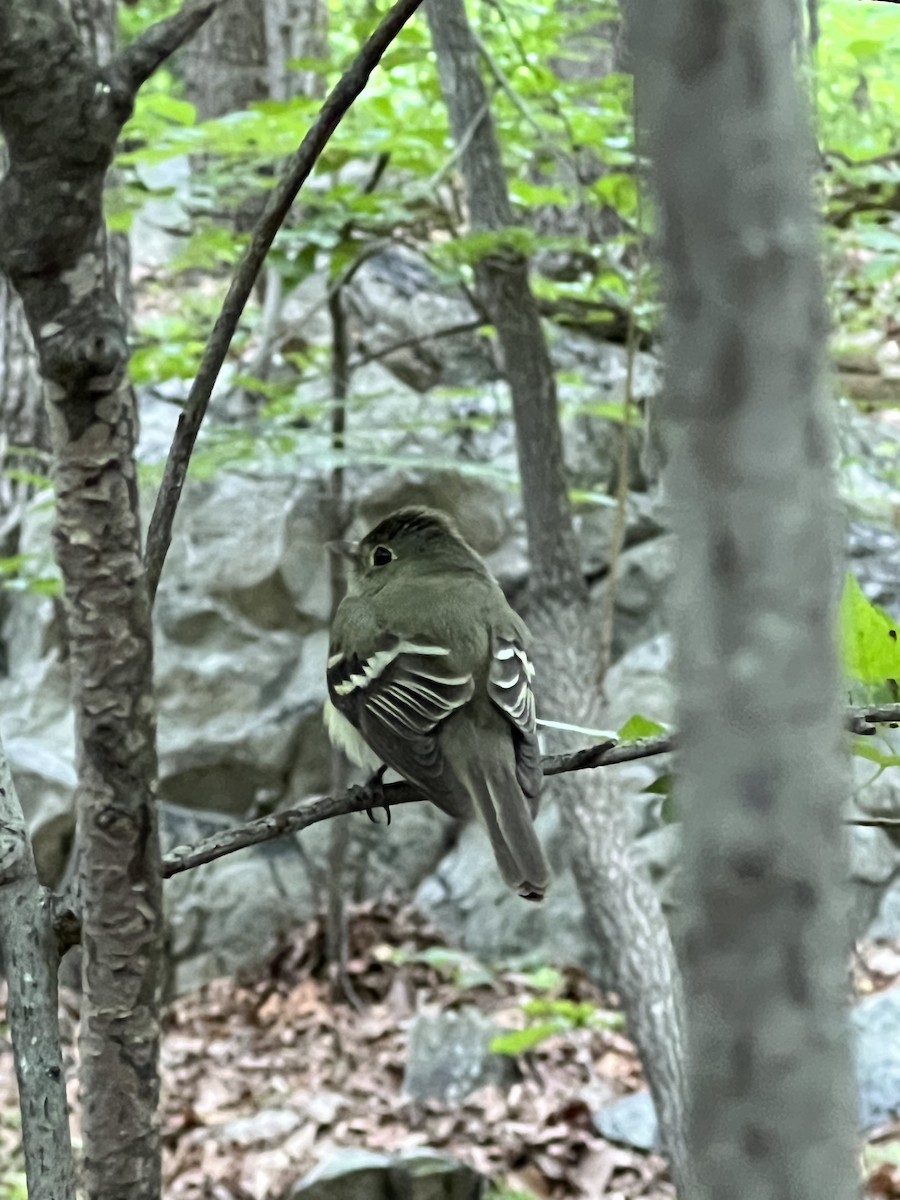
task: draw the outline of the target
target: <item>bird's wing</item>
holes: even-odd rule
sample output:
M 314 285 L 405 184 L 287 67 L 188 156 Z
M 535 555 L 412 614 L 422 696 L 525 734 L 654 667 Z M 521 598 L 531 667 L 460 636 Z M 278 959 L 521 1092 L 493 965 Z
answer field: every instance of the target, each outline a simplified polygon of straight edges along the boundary
M 535 700 L 532 684 L 535 672 L 521 636 L 512 630 L 502 632 L 492 631 L 491 654 L 487 683 L 488 694 L 515 729 L 516 774 L 519 784 L 529 801 L 532 813 L 536 813 L 542 777 L 539 747 L 536 732 Z
M 459 814 L 465 807 L 464 796 L 455 802 L 449 797 L 458 790 L 441 753 L 435 731 L 442 721 L 472 697 L 474 686 L 472 674 L 455 667 L 449 649 L 424 637 L 403 638 L 393 633 L 384 634 L 365 658 L 334 648 L 326 665 L 329 694 L 333 704 L 359 731 L 367 743 L 381 759 L 423 790 L 444 809 Z

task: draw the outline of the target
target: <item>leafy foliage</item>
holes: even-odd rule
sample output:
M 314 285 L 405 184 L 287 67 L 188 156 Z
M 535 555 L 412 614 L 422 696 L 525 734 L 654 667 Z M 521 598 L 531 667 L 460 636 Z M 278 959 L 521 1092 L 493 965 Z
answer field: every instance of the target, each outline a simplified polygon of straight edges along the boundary
M 618 729 L 617 736 L 620 741 L 629 741 L 652 737 L 663 736 L 667 732 L 666 727 L 655 721 L 640 714 L 634 714 Z
M 460 219 L 454 181 L 456 164 L 425 20 L 410 21 L 333 137 L 268 258 L 287 288 L 294 288 L 315 271 L 324 273 L 335 288 L 343 285 L 367 257 L 392 244 L 416 249 L 441 281 L 470 283 L 474 264 L 484 256 L 512 246 L 537 262 L 536 289 L 545 301 L 578 299 L 585 323 L 604 320 L 633 293 L 638 195 L 634 179 L 630 78 L 614 71 L 603 78 L 577 78 L 585 46 L 601 47 L 595 35 L 598 20 L 608 20 L 614 38 L 618 17 L 613 4 L 557 9 L 549 0 L 512 0 L 500 7 L 486 6 L 476 14 L 495 119 L 500 130 L 517 225 L 502 236 L 467 233 Z M 319 110 L 318 99 L 261 100 L 244 111 L 200 123 L 173 76 L 167 88 L 141 93 L 117 162 L 120 184 L 109 194 L 108 209 L 113 227 L 125 229 L 149 196 L 169 197 L 173 185 L 158 165 L 190 157 L 191 171 L 178 188 L 190 231 L 166 281 L 178 283 L 181 304 L 177 315 L 142 317 L 136 334 L 135 382 L 191 378 L 211 321 L 204 304 L 192 303 L 198 272 L 219 274 L 231 266 L 240 252 L 247 216 L 258 212 L 278 162 L 293 151 Z M 274 439 L 287 454 L 297 451 L 284 429 L 299 418 L 326 432 L 331 413 L 322 401 L 314 413 L 296 385 L 311 372 L 307 362 L 294 385 L 263 409 L 252 445 L 238 435 L 227 460 L 268 456 Z M 332 86 L 373 27 L 376 5 L 332 5 L 327 59 L 291 65 L 320 73 L 325 87 Z M 542 214 L 560 211 L 613 215 L 612 235 L 601 237 L 580 232 L 549 235 Z M 149 1 L 129 10 L 124 34 L 129 37 L 169 6 Z M 607 497 L 581 489 L 575 499 L 579 504 L 606 503 Z M 350 435 L 346 449 L 348 462 L 368 461 Z M 621 421 L 615 405 L 592 414 L 602 420 Z M 574 268 L 562 273 L 553 266 L 563 259 Z M 226 461 L 221 443 L 216 450 L 216 463 Z M 303 412 L 288 412 L 293 397 Z M 595 39 L 581 43 L 582 29 Z
M 618 1030 L 625 1026 L 621 1014 L 608 1011 L 588 1002 L 577 1002 L 561 998 L 537 998 L 523 1002 L 522 1010 L 527 1022 L 523 1029 L 497 1035 L 491 1040 L 490 1048 L 495 1053 L 516 1057 L 531 1050 L 552 1037 L 582 1028 Z
M 844 670 L 853 682 L 868 685 L 866 701 L 897 700 L 900 677 L 900 630 L 885 611 L 867 599 L 855 577 L 847 573 L 840 605 L 840 630 Z

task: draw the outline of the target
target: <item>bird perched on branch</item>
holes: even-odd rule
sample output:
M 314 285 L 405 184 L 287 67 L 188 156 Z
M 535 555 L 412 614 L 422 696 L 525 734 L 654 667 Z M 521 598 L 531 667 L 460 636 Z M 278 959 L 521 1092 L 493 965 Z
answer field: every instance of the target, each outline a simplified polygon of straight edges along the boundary
M 532 821 L 538 810 L 542 771 L 536 732 L 532 665 L 527 655 L 528 631 L 481 560 L 444 513 L 412 506 L 392 513 L 358 543 L 333 543 L 350 561 L 348 591 L 334 617 L 327 669 L 326 727 L 333 741 L 359 766 L 390 766 L 448 815 L 463 819 L 474 811 L 484 821 L 503 880 L 526 899 L 541 900 L 549 884 L 549 871 Z

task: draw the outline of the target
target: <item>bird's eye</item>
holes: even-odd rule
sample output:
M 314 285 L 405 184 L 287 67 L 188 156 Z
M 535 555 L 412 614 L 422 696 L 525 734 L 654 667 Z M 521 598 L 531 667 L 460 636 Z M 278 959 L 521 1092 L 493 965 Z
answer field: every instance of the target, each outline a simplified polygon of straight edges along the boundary
M 375 547 L 372 552 L 371 561 L 373 566 L 378 567 L 388 565 L 395 557 L 394 553 L 386 546 L 380 545 Z

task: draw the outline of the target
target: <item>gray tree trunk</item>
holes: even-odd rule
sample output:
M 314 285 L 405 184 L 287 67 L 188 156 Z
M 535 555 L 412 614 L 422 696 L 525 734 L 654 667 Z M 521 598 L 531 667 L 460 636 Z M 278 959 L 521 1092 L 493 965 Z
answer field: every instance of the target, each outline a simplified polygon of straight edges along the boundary
M 32 488 L 22 479 L 9 478 L 7 468 L 23 468 L 32 474 L 47 468 L 39 453 L 50 448 L 36 355 L 19 298 L 5 278 L 0 278 L 0 557 L 18 554 L 22 512 Z
M 670 427 L 671 495 L 682 551 L 677 610 L 680 747 L 679 790 L 684 806 L 689 929 L 685 953 L 692 1093 L 691 1149 L 699 1180 L 690 1200 L 847 1200 L 856 1195 L 853 1078 L 846 1017 L 847 985 L 846 856 L 839 815 L 845 788 L 835 651 L 836 529 L 832 447 L 823 380 L 825 326 L 819 242 L 810 199 L 808 121 L 790 65 L 795 0 L 741 4 L 703 0 L 634 0 L 631 8 L 639 86 L 660 201 L 669 304 L 666 415 Z
M 327 10 L 324 0 L 230 0 L 203 27 L 187 46 L 184 53 L 187 93 L 203 120 L 245 108 L 253 101 L 265 98 L 286 99 L 297 94 L 314 95 L 320 89 L 321 79 L 315 72 L 290 70 L 290 60 L 298 58 L 323 58 L 326 52 Z
M 513 400 L 522 491 L 531 559 L 529 623 L 536 637 L 541 711 L 587 726 L 604 722 L 597 690 L 599 664 L 597 640 L 588 618 L 585 586 L 569 509 L 554 377 L 535 301 L 529 289 L 527 263 L 512 250 L 499 248 L 476 266 L 479 292 L 497 330 Z M 680 980 L 666 923 L 653 886 L 632 860 L 628 815 L 607 786 L 585 771 L 555 784 L 570 842 L 572 861 L 589 924 L 606 948 L 657 1107 L 676 1182 L 690 1195 L 690 1166 L 686 1152 L 682 1078 L 683 1021 Z M 513 221 L 499 149 L 478 65 L 478 53 L 461 0 L 427 0 L 426 9 L 454 139 L 463 148 L 460 159 L 471 224 L 475 230 L 500 232 Z
M 125 316 L 115 294 L 101 207 L 103 182 L 124 112 L 113 107 L 113 89 L 101 76 L 96 61 L 56 0 L 34 0 L 28 5 L 0 5 L 0 44 L 15 50 L 0 57 L 0 122 L 10 150 L 9 165 L 0 185 L 0 264 L 21 297 L 40 363 L 53 452 L 56 498 L 55 547 L 63 578 L 78 747 L 78 841 L 83 963 L 80 1034 L 84 1186 L 89 1200 L 158 1200 L 160 1190 L 159 1130 L 157 1120 L 160 968 L 162 956 L 161 879 L 155 798 L 156 762 L 150 607 L 142 562 L 134 453 L 136 412 L 128 376 Z M 78 20 L 102 22 L 109 6 L 80 4 Z M 87 46 L 104 44 L 98 27 Z
M 0 739 L 0 947 L 8 987 L 7 1018 L 10 1026 L 18 1085 L 29 1200 L 75 1200 L 75 1185 L 65 1077 L 58 1029 L 57 948 L 49 897 L 38 881 L 30 840 L 3 745 Z

